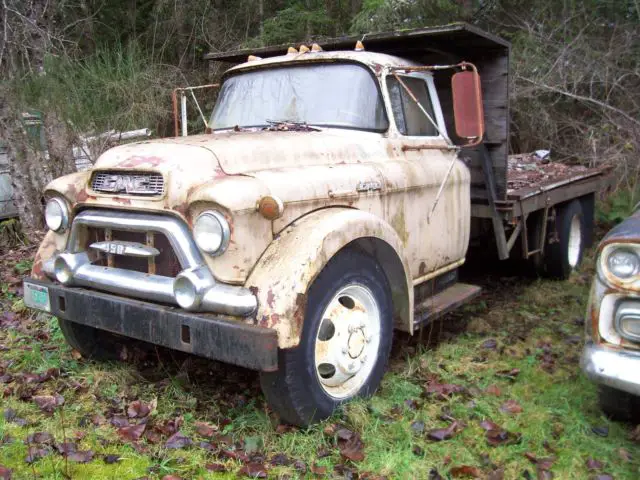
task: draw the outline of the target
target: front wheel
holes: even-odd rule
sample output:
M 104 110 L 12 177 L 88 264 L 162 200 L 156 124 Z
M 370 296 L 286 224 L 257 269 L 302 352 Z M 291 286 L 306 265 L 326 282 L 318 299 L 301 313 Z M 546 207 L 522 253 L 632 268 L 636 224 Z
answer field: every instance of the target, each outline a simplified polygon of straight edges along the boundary
M 598 389 L 598 399 L 601 410 L 610 418 L 614 420 L 626 422 L 631 421 L 638 421 L 640 418 L 640 398 L 626 392 L 618 390 L 608 386 L 600 385 Z
M 81 354 L 84 358 L 99 361 L 114 361 L 119 359 L 122 349 L 131 342 L 127 338 L 118 336 L 109 332 L 103 331 L 71 321 L 58 318 L 58 323 L 65 339 L 70 346 Z
M 279 366 L 277 372 L 261 372 L 261 385 L 270 406 L 284 422 L 304 426 L 323 419 L 331 415 L 338 405 L 357 396 L 367 396 L 373 394 L 379 385 L 387 365 L 393 336 L 392 302 L 388 280 L 379 265 L 372 257 L 350 249 L 338 254 L 327 264 L 309 289 L 305 318 L 300 343 L 296 348 L 279 351 Z

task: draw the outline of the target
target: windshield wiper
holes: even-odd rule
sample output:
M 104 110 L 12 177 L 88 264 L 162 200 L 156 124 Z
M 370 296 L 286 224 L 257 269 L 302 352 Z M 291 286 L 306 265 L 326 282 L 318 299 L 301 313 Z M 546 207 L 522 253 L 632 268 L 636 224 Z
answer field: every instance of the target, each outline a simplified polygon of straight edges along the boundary
M 265 122 L 270 125 L 263 130 L 274 131 L 318 131 L 320 130 L 309 126 L 306 122 L 295 121 L 289 120 L 272 120 L 266 119 Z

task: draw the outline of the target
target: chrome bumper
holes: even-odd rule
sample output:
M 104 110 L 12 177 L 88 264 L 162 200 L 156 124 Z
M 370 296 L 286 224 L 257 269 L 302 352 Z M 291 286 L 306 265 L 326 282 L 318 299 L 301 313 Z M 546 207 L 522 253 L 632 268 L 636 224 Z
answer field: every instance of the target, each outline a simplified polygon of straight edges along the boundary
M 581 367 L 588 378 L 596 383 L 604 385 L 636 395 L 640 395 L 640 353 L 632 353 L 628 351 L 609 348 L 604 346 L 596 345 L 592 342 L 588 342 L 585 346 L 582 354 L 581 363 Z
M 217 283 L 210 272 L 186 225 L 177 218 L 155 214 L 87 210 L 77 215 L 74 219 L 66 249 L 44 265 L 44 270 L 47 275 L 66 286 L 83 286 L 116 294 L 158 302 L 178 305 L 190 311 L 211 312 L 239 316 L 248 316 L 257 309 L 257 299 L 251 291 L 245 288 Z M 161 233 L 167 237 L 183 270 L 175 278 L 110 267 L 93 265 L 87 251 L 80 247 L 80 230 L 84 227 L 109 228 L 124 231 Z M 180 286 L 180 291 L 189 291 L 193 296 L 188 305 L 177 300 L 175 292 L 176 283 Z

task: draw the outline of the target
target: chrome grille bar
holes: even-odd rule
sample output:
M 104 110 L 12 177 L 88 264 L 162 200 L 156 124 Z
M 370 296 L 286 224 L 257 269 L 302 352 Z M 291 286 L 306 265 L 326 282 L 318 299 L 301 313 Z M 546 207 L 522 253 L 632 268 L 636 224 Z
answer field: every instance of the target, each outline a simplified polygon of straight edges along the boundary
M 95 192 L 110 193 L 124 193 L 134 195 L 156 196 L 164 194 L 164 180 L 162 175 L 158 173 L 138 172 L 102 171 L 94 172 L 91 182 L 91 187 Z

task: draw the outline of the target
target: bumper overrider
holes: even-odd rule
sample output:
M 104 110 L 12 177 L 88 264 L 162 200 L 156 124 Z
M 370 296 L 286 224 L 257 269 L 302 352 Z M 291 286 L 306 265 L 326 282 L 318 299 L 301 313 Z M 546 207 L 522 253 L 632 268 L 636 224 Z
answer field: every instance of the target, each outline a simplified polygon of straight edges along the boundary
M 275 331 L 241 322 L 216 317 L 211 313 L 244 317 L 250 316 L 257 308 L 257 297 L 247 288 L 218 283 L 213 277 L 199 251 L 187 226 L 179 219 L 163 215 L 95 210 L 88 210 L 78 214 L 74 219 L 65 251 L 58 254 L 42 266 L 46 275 L 60 284 L 29 279 L 25 280 L 25 305 L 52 313 L 64 319 L 126 336 L 215 359 L 260 370 L 275 370 L 277 366 L 277 335 Z M 136 271 L 92 264 L 93 252 L 85 251 L 80 241 L 82 228 L 93 227 L 122 231 L 159 233 L 165 236 L 173 249 L 182 269 L 175 278 Z M 121 298 L 120 295 L 137 299 Z

